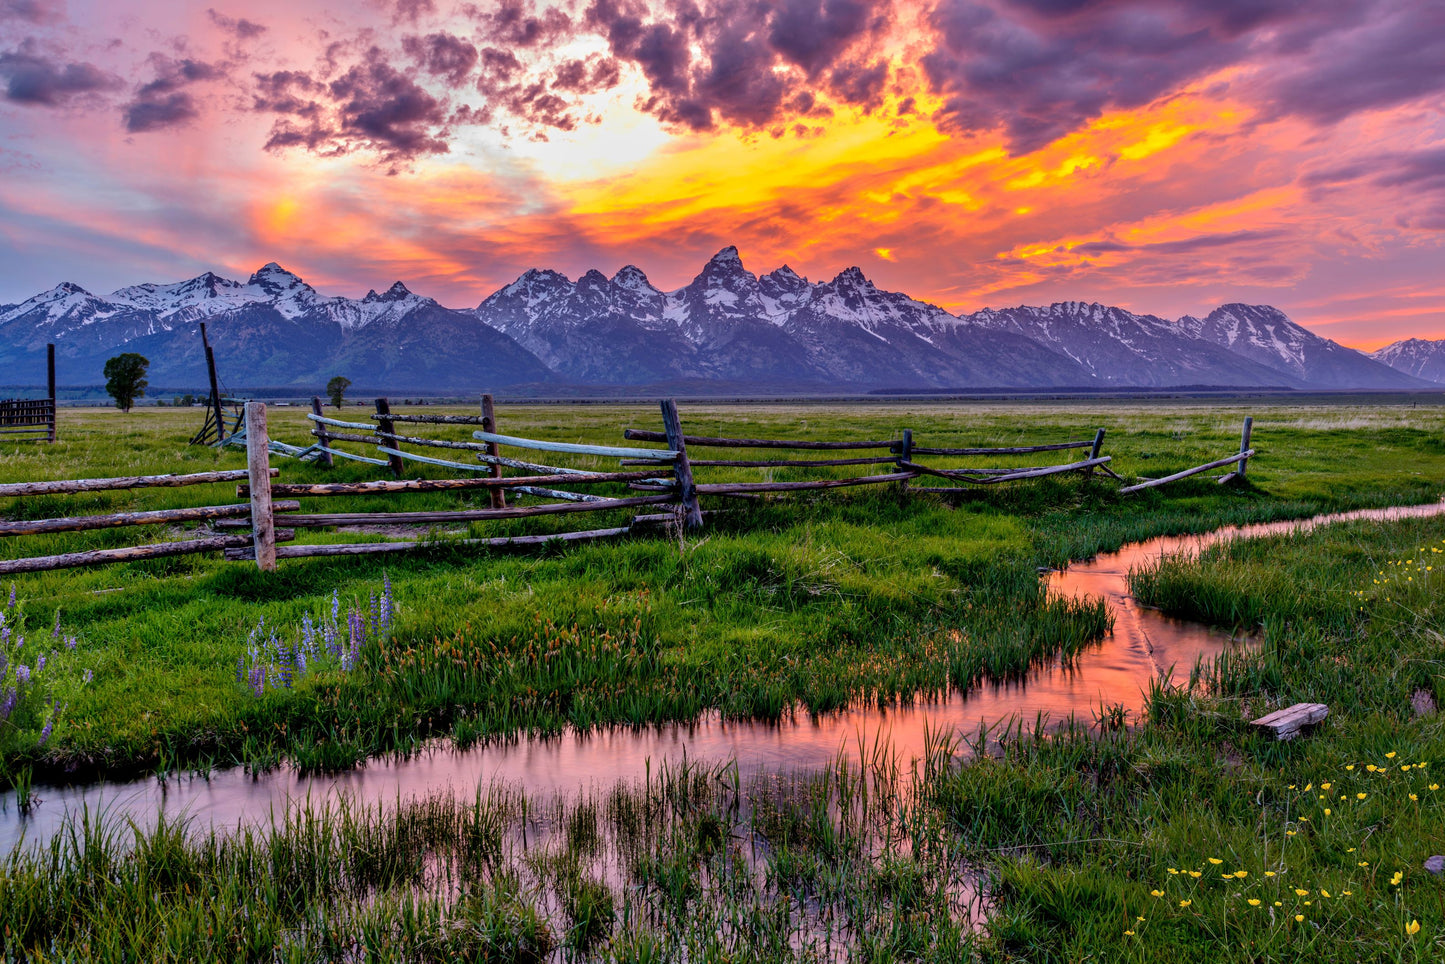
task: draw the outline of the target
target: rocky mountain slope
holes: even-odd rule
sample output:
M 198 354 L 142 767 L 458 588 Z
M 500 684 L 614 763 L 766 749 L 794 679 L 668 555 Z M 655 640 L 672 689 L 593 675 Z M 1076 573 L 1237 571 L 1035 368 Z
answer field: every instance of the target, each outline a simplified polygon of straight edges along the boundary
M 1349 349 L 1305 330 L 1272 306 L 1224 305 L 1203 318 L 1166 319 L 1102 305 L 1075 302 L 985 310 L 962 316 L 875 285 L 855 266 L 824 282 L 811 282 L 786 266 L 760 276 L 747 271 L 735 247 L 725 247 L 687 285 L 665 293 L 632 264 L 610 277 L 594 270 L 573 281 L 555 271 L 533 268 L 468 311 L 451 309 L 397 284 L 359 299 L 322 295 L 296 275 L 271 262 L 240 283 L 208 272 L 179 284 L 141 284 L 100 297 L 68 282 L 17 305 L 0 306 L 0 359 L 14 383 L 39 381 L 45 342 L 56 343 L 63 385 L 99 384 L 104 360 L 121 351 L 138 351 L 151 359 L 150 382 L 157 387 L 203 386 L 206 375 L 197 323 L 205 320 L 224 381 L 233 388 L 268 387 L 316 391 L 334 374 L 343 374 L 359 387 L 402 392 L 468 392 L 507 387 L 721 387 L 759 391 L 1169 387 L 1408 388 L 1423 386 L 1421 372 Z
M 1445 339 L 1435 340 L 1413 338 L 1393 343 L 1370 354 L 1372 359 L 1409 375 L 1439 384 L 1445 384 Z

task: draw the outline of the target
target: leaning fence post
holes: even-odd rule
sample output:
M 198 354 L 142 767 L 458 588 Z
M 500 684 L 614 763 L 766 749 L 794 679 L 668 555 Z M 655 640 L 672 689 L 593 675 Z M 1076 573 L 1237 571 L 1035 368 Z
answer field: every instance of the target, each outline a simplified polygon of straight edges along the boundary
M 276 552 L 274 522 L 272 508 L 266 407 L 264 403 L 252 401 L 246 403 L 245 409 L 249 491 L 251 508 L 251 521 L 256 561 L 259 569 L 270 572 L 276 568 Z
M 1105 435 L 1105 429 L 1101 428 L 1097 430 L 1096 435 L 1088 456 L 1089 460 L 1097 459 L 1101 450 Z M 1085 477 L 1086 481 L 1091 479 L 1094 471 L 1094 466 L 1090 465 L 1085 471 Z
M 482 394 L 481 403 L 482 431 L 497 434 L 494 400 L 490 393 Z M 491 508 L 506 508 L 505 492 L 500 488 L 494 487 L 488 490 Z M 501 455 L 498 443 L 490 442 L 486 446 L 486 454 L 495 457 Z M 492 478 L 502 478 L 504 468 L 498 463 L 492 463 L 490 474 Z
M 1246 416 L 1244 420 L 1241 437 L 1240 448 L 1241 457 L 1249 450 L 1252 431 L 1252 416 Z M 1239 478 L 1245 478 L 1248 459 L 1242 457 L 1237 464 L 1236 473 Z
M 324 423 L 317 421 L 313 423 L 312 433 L 321 447 L 319 463 L 328 468 L 333 468 L 334 460 L 330 450 L 331 439 Z M 317 396 L 313 396 L 312 403 L 312 412 L 319 418 L 324 417 L 321 399 Z
M 395 437 L 394 423 L 390 417 L 389 400 L 385 397 L 380 397 L 375 400 L 376 411 L 378 418 L 378 434 L 386 446 L 395 449 L 399 447 Z M 399 455 L 388 453 L 387 457 L 390 470 L 395 478 L 400 478 L 404 473 L 404 463 Z
M 685 445 L 685 441 L 675 400 L 666 398 L 660 402 L 663 423 L 668 446 L 677 453 L 674 469 L 678 484 L 680 501 L 684 514 L 684 525 L 690 529 L 701 528 L 702 517 L 693 476 Z

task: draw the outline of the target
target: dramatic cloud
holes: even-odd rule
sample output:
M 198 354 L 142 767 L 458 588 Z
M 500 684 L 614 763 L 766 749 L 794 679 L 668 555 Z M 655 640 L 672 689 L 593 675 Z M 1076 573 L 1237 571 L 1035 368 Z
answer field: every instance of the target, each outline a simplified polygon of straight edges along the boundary
M 11 102 L 28 105 L 53 107 L 64 105 L 77 96 L 112 89 L 120 83 L 112 75 L 89 63 L 62 63 L 49 57 L 30 39 L 12 51 L 0 53 L 0 76 L 5 82 L 5 98 Z
M 208 8 L 206 12 L 211 21 L 219 28 L 231 34 L 238 40 L 249 40 L 258 37 L 267 30 L 265 26 L 243 18 L 234 18 L 221 13 L 213 8 Z
M 254 110 L 282 115 L 276 122 L 265 146 L 270 152 L 300 147 L 325 155 L 339 156 L 359 151 L 374 152 L 395 171 L 399 163 L 449 151 L 448 105 L 388 63 L 378 48 L 369 49 L 361 61 L 330 82 L 322 82 L 305 72 L 285 71 L 256 76 L 257 92 L 253 100 Z
M 461 85 L 480 60 L 478 50 L 473 44 L 449 33 L 439 32 L 424 36 L 407 36 L 402 39 L 403 51 L 429 74 L 447 79 L 454 86 Z
M 668 123 L 698 131 L 713 129 L 718 123 L 759 128 L 788 120 L 788 107 L 800 96 L 824 92 L 843 102 L 876 107 L 889 69 L 884 61 L 868 57 L 893 18 L 890 0 L 793 0 L 777 5 L 738 0 L 718 0 L 698 6 L 688 0 L 671 0 L 660 15 L 636 0 L 593 0 L 584 17 L 585 25 L 606 39 L 613 56 L 642 70 L 650 95 L 638 106 Z M 839 63 L 849 53 L 856 59 Z
M 1396 223 L 1402 227 L 1433 231 L 1445 231 L 1445 145 L 1413 152 L 1391 152 L 1347 163 L 1331 165 L 1305 174 L 1299 180 L 1315 200 L 1322 201 L 1341 191 L 1359 191 L 1361 183 L 1389 192 L 1394 198 L 1394 215 Z
M 131 133 L 151 132 L 183 124 L 198 116 L 199 112 L 194 96 L 185 88 L 199 82 L 216 80 L 225 77 L 225 70 L 217 65 L 187 58 L 176 61 L 158 54 L 150 58 L 156 73 L 156 78 L 138 87 L 134 99 L 123 107 L 123 119 L 126 130 Z
M 436 6 L 434 0 L 392 0 L 391 5 L 392 9 L 393 25 L 404 21 L 415 23 L 423 16 L 436 13 Z

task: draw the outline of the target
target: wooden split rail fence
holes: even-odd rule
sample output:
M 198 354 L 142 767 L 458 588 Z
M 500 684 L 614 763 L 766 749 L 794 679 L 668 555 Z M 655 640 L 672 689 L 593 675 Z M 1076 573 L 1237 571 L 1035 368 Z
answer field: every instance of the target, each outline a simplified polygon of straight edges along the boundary
M 7 441 L 56 441 L 56 410 L 55 345 L 47 344 L 47 397 L 40 399 L 0 399 L 0 436 L 20 436 Z
M 624 525 L 558 533 L 459 539 L 446 544 L 507 548 L 615 537 L 663 521 L 695 529 L 703 523 L 702 497 L 758 499 L 773 494 L 940 479 L 953 485 L 912 488 L 918 492 L 957 493 L 972 487 L 1077 472 L 1090 479 L 1096 471 L 1124 483 L 1102 451 L 1106 430 L 1098 429 L 1093 438 L 1029 446 L 941 447 L 918 445 L 907 428 L 895 439 L 825 441 L 685 435 L 675 401 L 661 401 L 662 431 L 625 429 L 624 439 L 666 446 L 645 448 L 547 441 L 499 433 L 494 403 L 488 394 L 476 415 L 395 414 L 383 397 L 369 422 L 350 422 L 325 416 L 318 397 L 307 415 L 317 442 L 303 449 L 270 439 L 265 404 L 247 402 L 239 435 L 246 443 L 248 469 L 178 475 L 0 484 L 0 498 L 235 482 L 244 503 L 0 523 L 0 537 L 206 521 L 213 531 L 200 538 L 0 561 L 0 575 L 213 551 L 272 570 L 278 559 L 405 552 L 437 543 L 419 540 L 289 545 L 301 529 L 433 526 L 618 510 L 643 510 Z M 300 499 L 468 491 L 487 492 L 487 507 L 437 510 L 325 512 L 302 508 Z M 271 483 L 278 471 L 270 466 L 271 453 L 313 456 L 328 468 L 336 457 L 388 468 L 393 478 L 351 482 Z M 750 468 L 800 470 L 857 467 L 868 474 L 783 481 L 696 481 L 694 470 Z M 1146 479 L 1117 490 L 1129 494 L 1233 464 L 1220 483 L 1243 478 L 1255 450 L 1250 447 L 1252 419 L 1245 418 L 1239 453 L 1157 479 Z M 1051 465 L 1015 467 L 937 467 L 920 459 L 998 458 L 1088 449 L 1086 457 Z M 548 464 L 502 451 L 618 460 L 619 470 L 598 470 Z M 408 463 L 475 474 L 469 478 L 402 478 Z M 688 452 L 710 448 L 772 450 L 753 458 L 692 458 Z M 639 494 L 618 496 L 577 490 L 596 485 L 624 485 Z M 471 440 L 430 437 L 427 428 L 471 429 Z M 359 455 L 336 447 L 339 442 L 373 445 L 379 457 Z M 507 492 L 548 500 L 540 504 L 508 505 Z

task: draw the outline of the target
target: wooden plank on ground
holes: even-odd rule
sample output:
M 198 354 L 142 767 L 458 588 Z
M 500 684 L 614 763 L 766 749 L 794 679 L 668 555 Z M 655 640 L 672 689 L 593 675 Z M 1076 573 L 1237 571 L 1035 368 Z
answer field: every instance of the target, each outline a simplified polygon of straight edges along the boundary
M 251 515 L 250 504 L 231 505 L 117 513 L 102 515 L 68 517 L 21 521 L 0 521 L 0 536 L 12 536 L 81 531 L 109 528 L 242 517 Z M 295 511 L 300 509 L 300 501 L 285 501 L 273 504 L 278 511 Z
M 1125 494 L 1161 485 L 1201 473 L 1216 468 L 1235 463 L 1241 463 L 1256 453 L 1252 448 L 1235 455 L 1207 463 L 1164 477 L 1147 481 L 1119 489 L 1120 494 Z
M 839 442 L 730 438 L 684 435 L 683 444 L 702 447 L 756 448 L 774 448 L 808 450 L 891 449 L 901 443 L 893 440 L 870 440 L 851 442 Z M 666 432 L 626 429 L 623 436 L 630 440 L 660 442 L 667 442 Z
M 527 506 L 511 506 L 501 509 L 444 510 L 436 511 L 285 514 L 279 517 L 285 525 L 300 528 L 367 525 L 432 523 L 443 524 L 516 518 L 616 509 L 665 503 L 675 499 L 675 495 L 670 493 L 651 496 L 611 499 L 600 502 L 572 502 Z
M 519 548 L 541 546 L 551 543 L 567 543 L 627 535 L 631 527 L 625 527 L 553 534 L 442 541 L 384 542 L 350 544 L 279 546 L 276 551 L 279 558 L 358 556 L 405 552 L 425 548 L 436 548 L 454 546 L 479 546 L 491 548 Z M 246 547 L 227 551 L 225 558 L 229 560 L 246 560 L 253 557 L 252 551 Z
M 247 469 L 172 475 L 142 476 L 76 480 L 63 480 L 0 484 L 0 497 L 28 496 L 75 493 L 153 487 L 177 487 L 201 484 L 242 481 L 249 477 Z M 272 468 L 271 476 L 277 475 L 279 470 Z
M 1279 740 L 1289 740 L 1296 736 L 1306 727 L 1316 725 L 1325 719 L 1328 714 L 1327 704 L 1315 703 L 1298 703 L 1289 707 L 1278 710 L 1258 719 L 1251 721 L 1251 725 L 1268 731 Z

